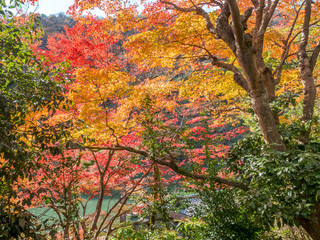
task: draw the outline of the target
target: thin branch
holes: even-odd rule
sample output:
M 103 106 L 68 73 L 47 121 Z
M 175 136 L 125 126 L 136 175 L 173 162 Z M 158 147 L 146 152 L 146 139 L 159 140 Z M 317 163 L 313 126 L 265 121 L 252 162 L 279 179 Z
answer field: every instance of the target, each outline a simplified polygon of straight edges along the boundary
M 242 112 L 246 112 L 249 110 L 238 106 L 231 106 L 233 107 L 217 109 L 211 108 L 211 111 L 215 113 L 228 112 L 236 110 L 238 110 Z
M 200 180 L 207 180 L 211 179 L 215 181 L 232 187 L 239 188 L 243 190 L 248 190 L 248 186 L 245 185 L 240 183 L 225 179 L 218 177 L 213 177 L 209 175 L 202 175 L 194 173 L 191 173 L 182 169 L 176 164 L 175 160 L 170 156 L 166 155 L 161 159 L 152 159 L 154 162 L 167 166 L 175 172 L 187 177 Z M 148 152 L 130 147 L 123 146 L 117 145 L 119 146 L 111 147 L 102 147 L 86 146 L 86 148 L 93 151 L 108 150 L 120 151 L 124 150 L 129 152 L 136 153 L 143 156 L 147 158 L 151 156 Z
M 277 84 L 280 82 L 282 70 L 285 62 L 288 56 L 288 52 L 289 54 L 291 44 L 293 41 L 288 42 L 291 37 L 295 27 L 300 12 L 302 8 L 303 4 L 302 4 L 298 10 L 296 11 L 296 15 L 288 35 L 285 41 L 283 42 L 287 45 L 284 46 L 284 50 L 282 54 L 281 59 L 279 64 L 273 73 L 273 76 L 277 75 L 276 76 L 275 83 Z
M 94 158 L 94 160 L 98 169 L 99 175 L 103 174 L 102 173 L 100 166 L 94 153 L 94 151 L 91 151 Z
M 181 7 L 173 3 L 168 1 L 160 0 L 161 3 L 166 4 L 171 6 L 175 9 L 182 12 L 193 12 L 197 10 L 194 7 L 188 8 Z
M 240 86 L 248 93 L 250 94 L 250 90 L 248 85 L 245 79 L 239 70 L 232 64 L 227 63 L 220 60 L 215 56 L 211 54 L 211 52 L 205 47 L 205 43 L 202 41 L 203 46 L 196 45 L 194 44 L 184 43 L 177 40 L 178 41 L 173 41 L 181 44 L 183 44 L 182 45 L 194 47 L 204 50 L 208 55 L 208 56 L 211 61 L 212 65 L 222 68 L 228 71 L 230 71 L 234 73 L 234 81 Z M 200 38 L 202 37 L 200 36 L 199 36 Z
M 103 177 L 104 177 L 110 165 L 112 159 L 115 152 L 114 151 L 110 151 L 108 157 L 107 163 L 102 172 Z
M 255 8 L 258 8 L 259 4 L 259 1 L 257 0 L 251 0 L 251 1 Z
M 261 27 L 260 27 L 259 31 L 259 35 L 263 36 L 272 18 L 279 1 L 280 0 L 275 0 L 271 6 L 271 1 L 269 1 L 268 6 L 267 12 L 264 17 L 262 21 Z

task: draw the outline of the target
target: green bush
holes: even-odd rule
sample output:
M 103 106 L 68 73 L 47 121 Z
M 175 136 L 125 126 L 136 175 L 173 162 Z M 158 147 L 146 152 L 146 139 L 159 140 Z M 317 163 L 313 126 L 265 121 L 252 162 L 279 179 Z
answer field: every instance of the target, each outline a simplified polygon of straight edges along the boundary
M 231 240 L 249 240 L 260 239 L 265 231 L 262 225 L 256 222 L 253 214 L 248 212 L 244 205 L 237 200 L 237 194 L 235 190 L 231 189 L 225 189 L 207 188 L 201 192 L 201 199 L 203 200 L 203 204 L 197 209 L 197 216 L 207 224 L 205 237 L 202 239 Z

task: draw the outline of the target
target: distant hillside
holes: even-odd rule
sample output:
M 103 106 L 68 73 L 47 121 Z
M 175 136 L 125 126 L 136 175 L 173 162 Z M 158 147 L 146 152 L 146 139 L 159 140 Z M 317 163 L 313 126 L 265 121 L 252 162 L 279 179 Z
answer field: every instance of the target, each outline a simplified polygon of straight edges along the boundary
M 63 13 L 47 16 L 43 14 L 40 15 L 39 18 L 41 24 L 44 31 L 44 35 L 42 39 L 42 43 L 40 46 L 41 48 L 46 49 L 48 36 L 53 34 L 55 33 L 59 33 L 64 32 L 64 27 L 66 26 L 71 27 L 75 25 L 76 21 Z

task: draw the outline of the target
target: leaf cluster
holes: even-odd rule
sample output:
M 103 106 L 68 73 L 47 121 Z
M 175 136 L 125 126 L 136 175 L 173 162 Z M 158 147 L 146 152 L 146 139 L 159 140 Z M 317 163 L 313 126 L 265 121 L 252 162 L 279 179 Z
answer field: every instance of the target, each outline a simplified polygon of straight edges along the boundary
M 57 108 L 64 99 L 62 95 L 63 87 L 56 82 L 52 77 L 53 72 L 49 73 L 48 69 L 43 66 L 43 62 L 36 57 L 28 46 L 29 41 L 33 41 L 32 33 L 37 31 L 38 25 L 34 18 L 30 18 L 25 24 L 20 25 L 15 18 L 8 18 L 3 14 L 4 21 L 0 23 L 1 32 L 0 37 L 0 135 L 3 136 L 0 141 L 0 151 L 4 159 L 14 161 L 8 161 L 0 170 L 5 171 L 12 167 L 16 170 L 15 177 L 19 176 L 23 177 L 27 171 L 26 167 L 29 160 L 35 157 L 32 153 L 29 144 L 25 141 L 31 133 L 21 128 L 27 124 L 27 118 L 29 115 L 39 111 L 46 107 L 49 111 Z M 6 176 L 3 172 L 0 176 Z
M 203 220 L 207 225 L 204 239 L 226 239 L 230 240 L 237 239 L 262 239 L 262 236 L 265 231 L 264 226 L 259 222 L 255 222 L 255 213 L 249 211 L 243 203 L 239 201 L 236 189 L 221 188 L 223 187 L 214 185 L 208 186 L 204 186 L 200 194 L 201 199 L 203 204 L 197 207 L 197 217 Z
M 19 9 L 21 1 L 0 1 L 0 8 L 0 132 L 0 183 L 1 232 L 2 236 L 10 236 L 37 239 L 38 226 L 33 216 L 24 209 L 31 205 L 32 196 L 22 201 L 17 201 L 17 197 L 21 194 L 24 186 L 16 182 L 33 177 L 32 172 L 37 168 L 37 162 L 42 156 L 43 151 L 56 140 L 65 135 L 58 131 L 50 136 L 47 131 L 54 126 L 45 123 L 52 114 L 61 106 L 65 99 L 63 95 L 64 89 L 61 83 L 65 80 L 61 79 L 63 73 L 60 68 L 49 69 L 43 59 L 35 55 L 30 47 L 39 37 L 39 23 L 33 16 L 27 17 L 21 21 L 20 17 L 13 16 L 12 9 Z M 39 121 L 34 120 L 35 116 L 43 114 Z M 53 135 L 57 137 L 52 139 Z
M 1 215 L 0 224 L 0 239 L 33 239 L 37 240 L 42 238 L 38 233 L 40 229 L 41 225 L 38 225 L 34 216 L 30 213 L 20 206 L 14 205 L 7 205 L 0 203 L 0 217 Z M 8 210 L 9 207 L 9 212 Z
M 289 142 L 288 148 L 285 152 L 281 152 L 273 150 L 264 142 L 261 134 L 253 134 L 234 144 L 229 155 L 229 158 L 232 168 L 229 170 L 234 172 L 237 176 L 238 180 L 249 186 L 249 191 L 241 194 L 241 201 L 244 201 L 249 208 L 264 217 L 259 221 L 271 226 L 276 222 L 279 223 L 281 218 L 284 223 L 289 225 L 298 224 L 297 219 L 302 218 L 307 218 L 311 212 L 311 208 L 314 204 L 319 202 L 320 190 L 320 167 L 319 163 L 320 159 L 320 144 L 318 140 L 311 139 L 307 144 L 302 145 L 293 141 L 301 130 L 296 126 L 290 126 L 286 126 L 281 129 L 282 135 L 286 136 L 285 140 Z

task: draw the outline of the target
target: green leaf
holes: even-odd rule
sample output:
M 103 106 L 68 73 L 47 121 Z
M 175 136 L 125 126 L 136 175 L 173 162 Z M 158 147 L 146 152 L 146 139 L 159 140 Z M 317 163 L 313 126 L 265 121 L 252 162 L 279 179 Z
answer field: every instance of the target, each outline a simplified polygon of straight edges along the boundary
M 7 86 L 7 89 L 12 89 L 16 87 L 17 85 L 17 83 L 13 80 L 9 82 Z

